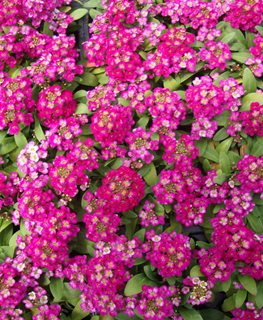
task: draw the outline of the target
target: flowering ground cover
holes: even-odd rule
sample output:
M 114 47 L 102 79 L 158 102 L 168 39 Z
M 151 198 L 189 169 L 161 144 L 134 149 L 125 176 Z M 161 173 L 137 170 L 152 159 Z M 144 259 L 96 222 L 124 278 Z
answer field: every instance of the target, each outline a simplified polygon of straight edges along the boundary
M 68 0 L 2 0 L 0 8 L 0 320 L 56 320 L 164 319 L 183 320 L 263 320 L 263 80 L 263 0 L 210 1 L 200 0 L 92 0 L 72 3 Z

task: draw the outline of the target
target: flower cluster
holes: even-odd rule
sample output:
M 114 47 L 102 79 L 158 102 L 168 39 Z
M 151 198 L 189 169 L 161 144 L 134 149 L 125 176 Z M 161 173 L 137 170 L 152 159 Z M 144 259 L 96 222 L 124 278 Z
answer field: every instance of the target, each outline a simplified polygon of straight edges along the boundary
M 98 198 L 106 202 L 108 207 L 114 212 L 123 212 L 132 209 L 137 206 L 144 195 L 144 188 L 145 184 L 140 175 L 134 170 L 128 167 L 122 166 L 116 170 L 112 170 L 106 174 L 102 181 L 102 185 L 97 189 L 96 194 Z
M 239 270 L 242 274 L 246 274 L 256 279 L 262 279 L 263 273 L 263 265 L 259 255 L 262 250 L 262 238 L 257 235 L 245 225 L 242 218 L 250 214 L 255 206 L 249 192 L 262 193 L 262 189 L 261 185 L 263 181 L 261 172 L 262 170 L 262 157 L 258 158 L 247 155 L 237 163 L 237 168 L 241 171 L 236 175 L 236 179 L 241 183 L 240 189 L 230 184 L 231 190 L 226 184 L 215 188 L 216 184 L 212 184 L 213 178 L 213 173 L 211 173 L 211 178 L 207 179 L 205 191 L 204 195 L 211 197 L 213 202 L 219 200 L 224 203 L 225 207 L 217 212 L 216 217 L 212 218 L 211 222 L 214 229 L 211 236 L 214 246 L 206 251 L 202 250 L 199 253 L 201 271 L 213 282 L 220 281 L 224 282 L 228 280 L 235 268 L 239 266 Z M 213 193 L 207 193 L 209 188 Z
M 255 76 L 260 77 L 262 76 L 263 72 L 262 53 L 262 46 L 263 38 L 261 35 L 257 34 L 254 40 L 254 46 L 249 49 L 250 53 L 252 56 L 247 59 L 245 63 L 246 63 Z
M 212 295 L 212 291 L 210 289 L 214 286 L 209 282 L 204 281 L 197 277 L 191 277 L 189 276 L 183 280 L 184 287 L 182 288 L 182 292 L 185 294 L 191 293 L 190 294 L 187 302 L 193 305 L 198 305 L 203 304 L 211 300 Z
M 55 189 L 57 193 L 67 196 L 71 198 L 75 196 L 78 191 L 77 186 L 79 185 L 85 190 L 87 187 L 88 182 L 88 178 L 84 171 L 86 168 L 83 163 L 75 161 L 70 157 L 70 153 L 66 157 L 62 156 L 58 156 L 54 159 L 53 166 L 49 169 L 50 180 L 51 186 Z
M 152 287 L 144 285 L 142 288 L 143 291 L 141 295 L 139 296 L 138 301 L 129 300 L 127 304 L 127 312 L 130 316 L 134 315 L 135 308 L 141 316 L 145 319 L 150 320 L 156 319 L 160 320 L 173 315 L 173 305 L 171 297 L 176 293 L 176 288 L 172 287 L 163 286 L 159 287 Z
M 250 136 L 258 135 L 256 136 L 263 136 L 263 106 L 256 102 L 252 103 L 251 103 L 249 111 L 244 111 L 240 113 L 240 118 L 242 122 L 242 126 L 244 127 L 244 132 Z
M 209 41 L 205 43 L 205 48 L 201 48 L 200 51 L 200 59 L 206 62 L 208 62 L 208 68 L 212 70 L 218 68 L 221 70 L 225 70 L 226 66 L 226 62 L 231 59 L 231 53 L 228 45 L 222 42 L 219 42 Z
M 240 172 L 236 176 L 238 180 L 241 184 L 243 189 L 257 193 L 262 193 L 263 191 L 263 157 L 258 158 L 254 156 L 249 155 L 245 155 L 242 160 L 238 162 L 237 167 Z
M 144 249 L 144 252 L 146 252 L 146 257 L 151 263 L 154 267 L 158 268 L 160 275 L 164 277 L 181 276 L 183 271 L 187 268 L 190 262 L 191 256 L 191 252 L 189 238 L 181 234 L 177 234 L 176 232 L 169 233 L 163 233 L 159 235 L 152 231 L 147 232 L 146 236 L 148 241 L 143 245 Z
M 81 305 L 84 310 L 90 310 L 93 312 L 98 312 L 103 315 L 109 314 L 113 316 L 117 314 L 116 310 L 121 310 L 124 306 L 122 296 L 118 293 L 124 288 L 125 284 L 130 277 L 129 273 L 125 267 L 125 263 L 121 262 L 119 258 L 112 253 L 92 258 L 87 265 L 87 272 L 86 276 L 88 285 L 85 288 L 82 295 L 82 303 Z
M 76 108 L 77 104 L 75 100 L 73 100 L 71 91 L 67 90 L 62 91 L 60 86 L 49 86 L 48 88 L 41 91 L 39 97 L 36 107 L 39 117 L 44 124 L 49 127 L 54 123 L 56 123 L 58 119 L 63 118 L 67 118 L 71 116 L 74 112 Z
M 100 209 L 95 211 L 94 213 L 90 214 L 89 213 L 84 216 L 83 221 L 86 225 L 87 234 L 86 235 L 88 239 L 95 242 L 104 241 L 108 241 L 113 240 L 111 239 L 115 237 L 117 231 L 120 224 L 120 219 L 118 215 L 113 213 L 105 208 L 106 209 Z
M 263 192 L 263 162 L 262 139 L 263 134 L 262 77 L 263 71 L 262 0 L 219 1 L 215 0 L 111 0 L 91 1 L 78 8 L 68 0 L 4 0 L 0 9 L 0 320 L 14 319 L 53 320 L 88 316 L 122 319 L 130 318 L 183 320 L 190 317 L 212 318 L 210 302 L 223 304 L 216 313 L 224 318 L 224 310 L 235 319 L 261 319 L 263 266 L 262 208 Z M 223 290 L 229 299 L 224 304 L 216 295 Z M 88 30 L 84 30 L 85 25 L 85 13 L 93 18 Z M 82 39 L 88 33 L 87 41 Z
M 192 124 L 191 137 L 195 140 L 199 140 L 202 138 L 213 138 L 214 135 L 218 128 L 217 122 L 215 121 L 211 121 L 207 118 L 198 118 L 197 121 Z
M 146 164 L 150 164 L 153 159 L 154 159 L 154 156 L 150 151 L 158 150 L 159 144 L 157 140 L 152 140 L 151 138 L 151 134 L 150 132 L 146 132 L 143 128 L 139 127 L 134 129 L 131 133 L 129 133 L 126 139 L 126 141 L 129 145 L 129 150 L 128 155 L 131 159 L 133 161 L 140 159 L 146 163 Z
M 163 215 L 158 215 L 154 203 L 149 202 L 151 201 L 146 200 L 141 211 L 140 210 L 139 216 L 141 220 L 140 224 L 145 227 L 161 225 L 164 224 L 165 220 Z
M 33 118 L 31 112 L 34 107 L 34 101 L 32 97 L 32 81 L 28 78 L 19 76 L 13 79 L 6 75 L 1 80 L 0 95 L 1 99 L 0 106 L 0 129 L 2 130 L 8 127 L 10 134 L 16 134 L 20 131 L 19 124 L 22 123 L 27 126 L 28 126 L 33 122 Z
M 251 1 L 247 0 L 239 0 L 231 3 L 229 9 L 225 18 L 226 21 L 229 21 L 234 28 L 239 28 L 242 30 L 250 30 L 254 31 L 255 30 L 255 26 L 259 25 L 262 21 L 262 10 L 261 1 L 259 0 L 255 0 Z
M 184 104 L 181 100 L 179 96 L 176 92 L 171 92 L 169 89 L 157 88 L 153 90 L 152 94 L 146 97 L 145 102 L 153 119 L 152 125 L 150 129 L 152 132 L 156 132 L 163 136 L 169 136 L 174 137 L 174 132 L 178 127 L 179 123 L 185 118 L 186 112 Z
M 46 212 L 42 215 L 46 217 L 45 224 L 41 219 L 40 221 L 28 220 L 28 230 L 32 230 L 30 235 L 25 237 L 25 239 L 19 237 L 19 246 L 23 251 L 32 261 L 33 265 L 39 268 L 46 268 L 49 270 L 56 270 L 57 266 L 62 264 L 68 259 L 68 249 L 67 244 L 77 233 L 79 229 L 75 224 L 77 223 L 77 219 L 75 213 L 71 212 L 68 207 L 61 206 L 59 209 L 46 204 Z
M 115 142 L 119 143 L 123 142 L 131 128 L 133 124 L 131 109 L 129 108 L 119 106 L 110 106 L 106 108 L 101 108 L 97 111 L 95 113 L 92 118 L 92 122 L 90 127 L 93 134 L 96 140 L 100 142 L 104 146 L 108 146 Z
M 247 302 L 246 305 L 246 310 L 239 308 L 237 308 L 232 311 L 233 317 L 234 320 L 242 320 L 249 319 L 253 320 L 256 319 L 260 319 L 263 315 L 262 308 L 261 310 L 257 310 L 255 306 L 252 302 Z
M 16 185 L 15 186 L 15 181 L 17 178 L 17 174 L 15 173 L 10 174 L 9 177 L 6 176 L 2 173 L 0 173 L 0 210 L 6 207 L 14 205 L 15 201 L 15 199 L 18 189 Z

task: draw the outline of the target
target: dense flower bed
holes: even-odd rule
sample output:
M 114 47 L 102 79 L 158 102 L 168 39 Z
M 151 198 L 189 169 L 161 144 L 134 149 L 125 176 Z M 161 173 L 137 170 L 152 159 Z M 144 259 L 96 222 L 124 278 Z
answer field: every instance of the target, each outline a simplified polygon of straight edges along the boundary
M 2 1 L 0 11 L 0 320 L 111 319 L 238 320 L 263 319 L 263 80 L 263 5 L 262 0 L 212 1 L 192 0 L 91 0 L 79 3 L 77 9 L 67 0 L 40 1 L 36 0 Z M 89 27 L 90 37 L 84 44 L 85 59 L 80 59 L 75 37 L 79 27 L 78 21 L 85 16 L 92 20 Z

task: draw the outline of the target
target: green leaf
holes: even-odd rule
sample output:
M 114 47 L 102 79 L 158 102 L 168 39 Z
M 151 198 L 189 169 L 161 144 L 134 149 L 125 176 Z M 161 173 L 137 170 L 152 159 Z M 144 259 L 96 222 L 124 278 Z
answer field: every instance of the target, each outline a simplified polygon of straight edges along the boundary
M 77 320 L 81 320 L 83 319 L 91 313 L 89 311 L 85 311 L 80 307 L 81 301 L 81 299 L 77 304 L 73 310 L 71 315 L 72 319 Z
M 14 246 L 0 246 L 0 257 L 3 261 L 7 257 L 13 258 L 15 250 L 16 247 Z
M 142 291 L 142 287 L 143 285 L 147 285 L 154 286 L 155 284 L 155 283 L 147 278 L 144 273 L 140 273 L 131 278 L 127 283 L 125 288 L 124 291 L 125 296 L 132 296 L 132 295 L 140 293 Z
M 50 29 L 50 25 L 47 21 L 46 23 L 45 21 L 43 29 L 43 33 L 48 35 L 51 36 L 53 35 L 53 31 Z
M 93 9 L 92 8 L 89 12 L 90 17 L 93 19 L 98 15 L 102 14 L 101 13 L 100 11 Z
M 68 283 L 64 283 L 64 289 L 62 290 L 63 296 L 68 302 L 75 306 L 78 302 L 80 298 L 80 291 L 72 288 L 70 286 Z
M 98 82 L 98 80 L 96 76 L 91 73 L 87 71 L 82 75 L 82 76 L 77 78 L 77 82 L 82 85 L 93 87 L 97 86 Z
M 215 291 L 220 292 L 228 292 L 230 288 L 232 283 L 232 279 L 230 278 L 225 282 L 216 282 L 215 287 L 214 286 Z
M 228 156 L 226 152 L 222 151 L 221 151 L 219 155 L 219 163 L 221 168 L 223 172 L 224 173 L 229 174 L 231 171 L 231 163 Z
M 12 69 L 10 69 L 9 74 L 11 78 L 15 78 L 20 75 L 21 68 L 22 67 L 18 66 Z
M 143 60 L 147 60 L 147 53 L 144 51 L 140 51 L 139 54 L 143 59 Z
M 86 8 L 102 8 L 101 4 L 101 0 L 90 0 L 86 2 L 85 1 L 84 6 Z
M 177 233 L 181 233 L 182 231 L 182 227 L 181 223 L 176 220 L 175 217 L 176 216 L 170 216 L 170 223 L 169 227 L 164 230 L 166 231 L 164 232 L 169 233 L 175 230 Z
M 134 264 L 133 265 L 135 266 L 140 265 L 146 262 L 147 260 L 143 258 L 136 258 Z
M 205 153 L 207 149 L 208 145 L 208 140 L 206 139 L 201 139 L 196 141 L 195 140 L 195 145 L 199 150 L 199 156 L 202 156 L 200 157 L 204 156 Z
M 165 279 L 169 285 L 170 286 L 174 286 L 176 282 L 176 277 L 175 276 L 173 277 L 169 277 Z
M 228 151 L 230 148 L 233 141 L 233 137 L 230 137 L 219 144 L 216 149 L 219 152 L 223 152 L 221 151 L 227 152 L 228 152 Z
M 213 140 L 216 141 L 220 141 L 225 140 L 228 136 L 229 138 L 229 136 L 226 131 L 226 128 L 222 128 L 214 135 Z
M 200 48 L 204 47 L 204 46 L 203 42 L 199 41 L 195 41 L 191 46 L 191 47 L 196 48 Z
M 196 244 L 199 248 L 202 248 L 209 249 L 211 246 L 212 245 L 206 242 L 201 241 L 197 241 Z
M 205 172 L 209 172 L 207 171 L 212 170 L 212 168 L 208 159 L 204 159 L 202 163 L 203 168 Z
M 257 307 L 260 309 L 263 308 L 263 280 L 259 282 L 258 285 L 258 291 L 255 299 Z
M 86 98 L 87 94 L 87 91 L 85 90 L 80 90 L 76 92 L 73 97 L 74 99 L 85 98 Z
M 257 82 L 255 77 L 252 72 L 249 68 L 245 68 L 243 74 L 243 82 L 244 88 L 247 93 L 251 93 L 256 91 L 257 87 Z
M 82 103 L 79 103 L 75 112 L 77 114 L 88 114 L 92 112 L 88 109 L 88 108 L 86 104 Z
M 227 43 L 229 43 L 233 41 L 231 40 L 235 40 L 236 35 L 235 32 L 229 32 L 231 33 L 227 33 L 221 40 L 222 42 Z
M 263 232 L 263 225 L 262 221 L 258 218 L 260 217 L 254 216 L 256 215 L 252 213 L 254 212 L 251 213 L 246 217 L 249 223 L 249 225 L 254 232 L 258 234 L 262 234 Z
M 214 180 L 217 184 L 222 185 L 224 181 L 225 182 L 227 179 L 227 175 L 223 173 L 218 173 L 217 171 L 217 175 L 215 179 Z M 221 171 L 220 169 L 219 171 Z
M 94 243 L 88 240 L 84 239 L 80 240 L 82 241 L 77 241 L 77 243 L 75 247 L 74 248 L 78 253 L 85 254 L 90 254 L 88 255 L 93 256 L 95 250 L 94 249 Z
M 0 143 L 2 143 L 2 142 L 6 136 L 7 132 L 6 134 L 6 131 L 0 131 Z
M 241 156 L 237 153 L 233 151 L 229 151 L 227 154 L 232 165 L 236 164 L 241 158 Z
M 16 135 L 14 135 L 15 142 L 18 147 L 22 149 L 23 148 L 24 148 L 27 143 L 27 139 L 26 138 L 22 132 L 20 132 Z
M 223 320 L 224 318 L 224 313 L 221 312 L 221 311 L 214 309 L 204 309 L 199 311 L 203 318 L 203 319 L 208 320 Z
M 36 137 L 39 142 L 42 140 L 43 140 L 47 139 L 45 137 L 45 135 L 41 126 L 38 118 L 36 117 L 38 116 L 33 117 L 35 118 L 35 127 L 34 132 Z
M 248 94 L 242 98 L 242 108 L 241 106 L 240 111 L 250 110 L 250 106 L 252 102 L 260 102 L 258 103 L 263 104 L 263 97 L 262 93 L 250 93 Z
M 158 181 L 158 179 L 156 169 L 153 163 L 152 162 L 149 166 L 150 169 L 149 172 L 145 175 L 143 177 L 147 184 L 147 185 L 151 186 L 155 185 Z
M 255 194 L 257 195 L 254 195 L 253 200 L 254 203 L 255 201 L 255 204 L 259 205 L 263 205 L 263 199 L 260 198 L 259 194 Z
M 9 242 L 13 234 L 13 225 L 11 224 L 9 225 L 1 231 L 0 236 L 0 245 L 3 246 L 8 246 L 9 244 Z
M 17 247 L 15 246 L 17 246 L 16 239 L 17 241 L 17 236 L 20 235 L 22 235 L 22 233 L 19 229 L 19 231 L 15 232 L 9 240 L 9 246 Z
M 143 242 L 144 241 L 146 229 L 142 228 L 144 229 L 141 229 L 135 233 L 133 237 L 137 237 L 138 238 Z
M 61 278 L 54 278 L 50 280 L 52 281 L 51 282 L 49 286 L 51 292 L 54 298 L 54 301 L 57 302 L 61 301 L 61 300 L 63 296 L 64 284 Z
M 75 21 L 80 19 L 85 16 L 88 12 L 88 10 L 84 8 L 79 8 L 75 10 L 70 14 L 71 16 L 74 20 Z
M 11 138 L 5 138 L 0 146 L 0 155 L 5 155 L 11 152 L 17 148 L 17 146 L 15 142 L 14 143 L 14 139 L 13 137 Z
M 181 90 L 177 90 L 176 92 L 180 97 L 182 100 L 186 100 L 185 91 Z M 181 125 L 183 121 L 179 124 Z
M 115 315 L 115 319 L 118 320 L 138 320 L 141 319 L 136 316 L 128 316 L 127 314 L 123 313 L 119 313 L 116 317 Z
M 138 128 L 139 126 L 145 129 L 150 119 L 149 117 L 145 116 L 142 117 L 142 119 L 141 117 L 137 123 Z
M 198 265 L 196 265 L 192 267 L 190 271 L 190 276 L 193 277 L 202 277 L 204 276 L 200 270 L 200 266 Z
M 156 272 L 153 272 L 152 268 L 153 269 L 151 265 L 147 265 L 143 267 L 143 269 L 147 277 L 151 280 L 155 282 L 158 282 L 158 279 L 156 277 Z
M 182 316 L 184 320 L 203 320 L 202 315 L 201 317 L 200 313 L 195 310 L 191 309 L 179 309 L 179 312 Z
M 109 79 L 109 78 L 106 74 L 102 74 L 97 76 L 98 78 L 98 80 L 99 84 L 104 85 L 106 85 L 108 83 Z
M 129 106 L 130 105 L 130 101 L 123 98 L 118 98 L 118 102 L 123 106 Z
M 255 27 L 258 32 L 262 35 L 263 35 L 263 27 L 261 26 L 257 26 Z
M 203 157 L 208 159 L 214 162 L 218 163 L 219 161 L 219 155 L 216 149 L 215 149 L 209 144 L 207 148 L 205 153 L 204 153 Z
M 96 75 L 99 74 L 105 74 L 105 68 L 103 67 L 96 67 L 98 68 L 94 68 L 92 71 L 92 73 Z
M 240 275 L 239 274 L 238 279 L 245 289 L 251 294 L 255 296 L 257 294 L 257 290 L 256 281 L 251 277 L 247 275 Z
M 229 298 L 225 299 L 222 306 L 222 310 L 227 312 L 232 310 L 235 309 L 235 296 L 230 296 Z
M 246 31 L 246 37 L 247 47 L 249 48 L 254 46 L 254 42 L 255 36 L 253 33 Z
M 250 53 L 248 52 L 240 52 L 236 53 L 232 53 L 232 59 L 240 63 L 245 63 L 246 60 L 250 57 L 251 57 Z
M 253 142 L 252 147 L 249 153 L 249 154 L 253 155 L 257 157 L 259 157 L 263 155 L 263 137 L 255 137 L 257 138 L 253 140 Z
M 180 85 L 181 82 L 179 77 L 173 78 L 174 77 L 170 77 L 166 78 L 163 82 L 164 86 L 164 88 L 167 88 L 171 90 L 171 91 L 175 91 Z
M 230 77 L 230 73 L 231 72 L 228 71 L 224 72 L 218 76 L 214 82 L 215 85 L 220 86 L 220 81 L 223 80 L 228 79 Z
M 0 233 L 6 228 L 10 225 L 11 225 L 12 222 L 11 221 L 4 218 L 0 218 Z
M 219 126 L 224 126 L 228 123 L 229 119 L 230 113 L 229 111 L 224 111 L 223 113 L 215 117 L 215 119 L 217 122 Z
M 121 158 L 117 158 L 114 162 L 111 167 L 113 169 L 118 169 L 123 163 L 123 159 Z
M 243 289 L 239 290 L 238 290 L 235 296 L 235 304 L 236 308 L 241 308 L 244 303 L 246 299 L 247 295 L 247 291 Z
M 246 46 L 246 40 L 243 33 L 238 29 L 233 29 L 236 35 L 236 38 L 242 45 Z

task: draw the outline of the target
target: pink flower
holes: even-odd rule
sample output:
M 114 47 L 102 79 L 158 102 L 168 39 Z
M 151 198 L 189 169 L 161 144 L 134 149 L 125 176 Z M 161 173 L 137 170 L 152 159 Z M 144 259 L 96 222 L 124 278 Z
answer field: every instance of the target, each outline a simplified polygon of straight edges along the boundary
M 53 124 L 57 122 L 57 119 L 70 117 L 74 112 L 77 106 L 76 100 L 73 100 L 73 95 L 71 91 L 67 90 L 62 91 L 60 86 L 51 86 L 46 89 L 40 92 L 39 97 L 37 104 L 37 109 L 39 117 L 45 125 L 49 127 Z
M 110 208 L 114 212 L 124 212 L 132 209 L 139 204 L 144 195 L 145 184 L 143 180 L 139 174 L 134 170 L 123 166 L 115 170 L 112 170 L 106 174 L 102 181 L 102 186 L 97 189 L 96 194 L 100 200 L 104 200 L 108 208 Z
M 174 276 L 181 276 L 183 271 L 187 268 L 190 263 L 191 255 L 190 241 L 188 237 L 182 234 L 178 234 L 174 231 L 169 234 L 167 233 L 156 234 L 153 230 L 146 232 L 146 237 L 148 241 L 143 246 L 144 251 L 146 254 L 146 259 L 150 261 L 153 266 L 157 268 L 160 275 L 166 278 Z
M 109 145 L 114 142 L 120 143 L 124 141 L 134 122 L 132 118 L 131 108 L 118 106 L 110 106 L 106 108 L 101 108 L 97 111 L 95 113 L 92 118 L 92 122 L 90 127 L 93 134 L 96 140 L 100 142 L 104 147 Z

